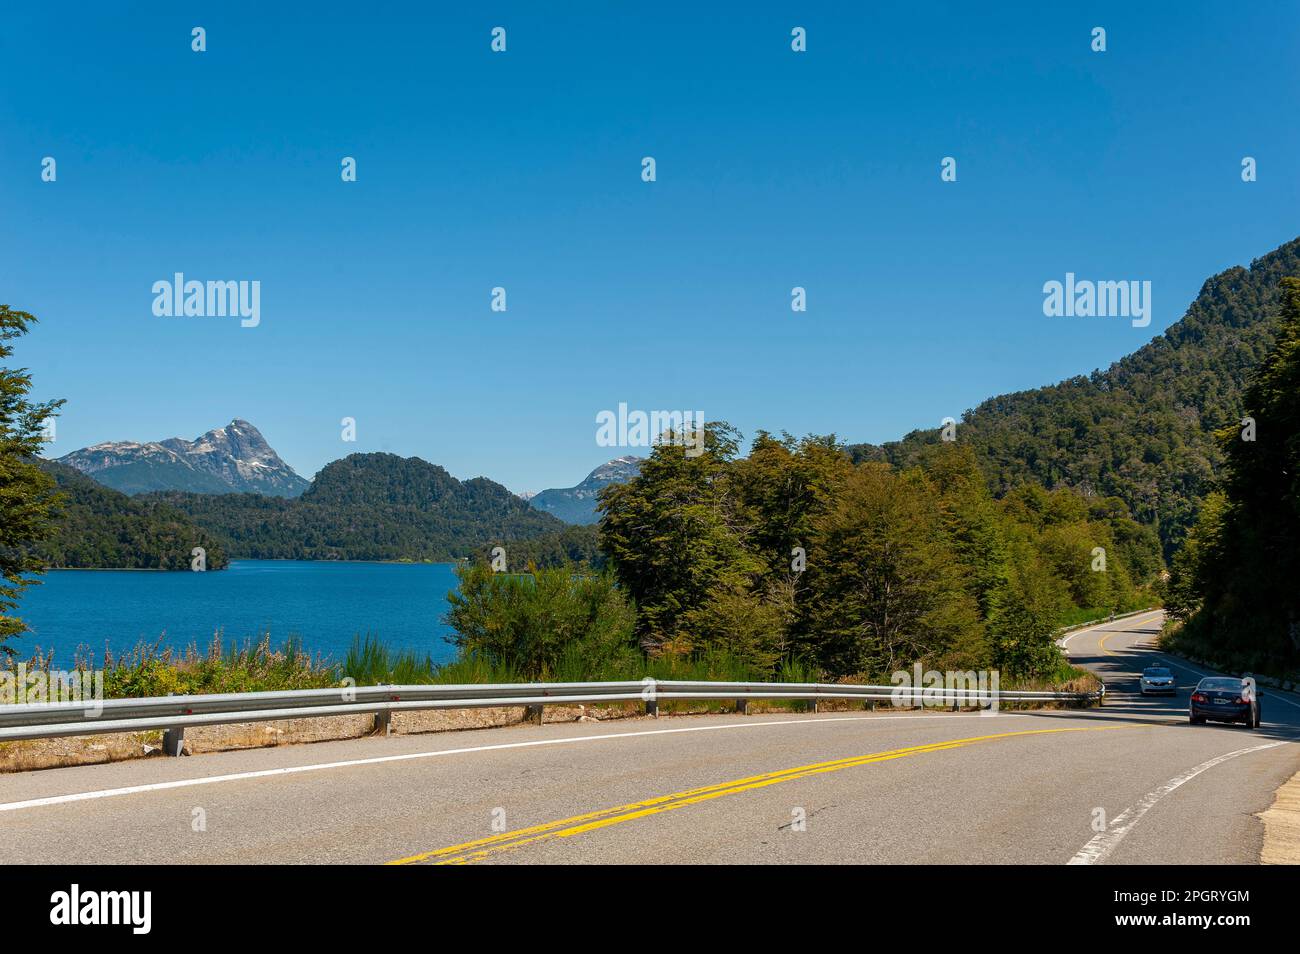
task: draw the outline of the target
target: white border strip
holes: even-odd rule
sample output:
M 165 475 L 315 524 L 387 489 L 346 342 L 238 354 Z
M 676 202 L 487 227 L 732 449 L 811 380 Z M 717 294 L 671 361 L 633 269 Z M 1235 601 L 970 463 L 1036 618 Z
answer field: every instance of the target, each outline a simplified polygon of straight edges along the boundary
M 1077 853 L 1068 861 L 1066 865 L 1090 865 L 1102 862 L 1119 844 L 1149 810 L 1163 798 L 1200 774 L 1222 763 L 1242 755 L 1289 744 L 1287 741 L 1279 741 L 1233 751 L 1209 760 L 1172 779 L 1143 797 L 1139 802 L 1125 810 L 1108 825 L 1106 831 L 1096 835 Z

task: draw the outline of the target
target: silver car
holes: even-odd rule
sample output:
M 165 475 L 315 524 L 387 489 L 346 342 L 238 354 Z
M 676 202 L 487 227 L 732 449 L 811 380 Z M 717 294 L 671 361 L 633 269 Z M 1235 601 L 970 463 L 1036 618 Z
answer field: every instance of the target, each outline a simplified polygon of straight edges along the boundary
M 1163 694 L 1174 695 L 1177 691 L 1176 681 L 1171 670 L 1165 667 L 1153 666 L 1145 668 L 1140 677 L 1140 689 L 1142 695 L 1152 695 Z

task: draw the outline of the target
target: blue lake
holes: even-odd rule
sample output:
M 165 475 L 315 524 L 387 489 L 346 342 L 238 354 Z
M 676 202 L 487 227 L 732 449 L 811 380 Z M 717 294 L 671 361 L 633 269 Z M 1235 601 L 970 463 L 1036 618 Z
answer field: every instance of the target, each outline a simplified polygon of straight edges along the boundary
M 193 643 L 204 649 L 219 629 L 225 642 L 245 643 L 268 631 L 277 646 L 288 636 L 301 637 L 305 650 L 341 661 L 356 634 L 371 634 L 394 648 L 412 649 L 439 662 L 455 657 L 455 648 L 442 638 L 452 631 L 441 620 L 447 609 L 446 595 L 456 587 L 453 564 L 409 564 L 234 560 L 226 571 L 199 572 L 51 570 L 23 595 L 17 613 L 33 630 L 7 643 L 26 659 L 38 648 L 56 653 L 56 663 L 68 665 L 79 647 L 101 654 L 106 645 L 118 654 L 144 641 L 182 649 Z

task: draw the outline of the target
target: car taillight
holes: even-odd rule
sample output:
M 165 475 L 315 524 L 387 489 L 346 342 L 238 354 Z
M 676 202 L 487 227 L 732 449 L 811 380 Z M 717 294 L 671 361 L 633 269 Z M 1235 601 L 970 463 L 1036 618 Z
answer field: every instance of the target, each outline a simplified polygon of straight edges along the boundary
M 1208 701 L 1206 697 L 1199 693 L 1194 693 L 1192 697 L 1192 701 L 1202 703 Z
M 1244 704 L 1247 700 L 1242 697 L 1237 697 L 1235 701 L 1236 704 Z

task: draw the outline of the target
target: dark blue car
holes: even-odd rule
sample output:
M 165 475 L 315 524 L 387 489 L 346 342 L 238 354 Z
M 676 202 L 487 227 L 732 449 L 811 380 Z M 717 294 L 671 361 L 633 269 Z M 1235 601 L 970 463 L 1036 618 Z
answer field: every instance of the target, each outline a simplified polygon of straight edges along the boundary
M 1261 711 L 1258 697 L 1253 680 L 1227 677 L 1206 677 L 1199 682 L 1191 696 L 1189 720 L 1192 725 L 1203 724 L 1208 720 L 1243 723 L 1250 730 L 1260 725 Z

